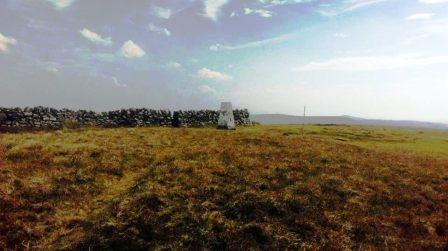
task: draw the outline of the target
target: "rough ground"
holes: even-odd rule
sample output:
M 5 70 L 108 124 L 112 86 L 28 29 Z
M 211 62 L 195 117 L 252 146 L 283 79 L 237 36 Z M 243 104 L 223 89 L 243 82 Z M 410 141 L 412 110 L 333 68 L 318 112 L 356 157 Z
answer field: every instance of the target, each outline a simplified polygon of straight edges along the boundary
M 229 131 L 206 129 L 138 128 L 65 130 L 45 133 L 0 134 L 0 249 L 33 250 L 74 249 L 89 250 L 108 249 L 125 250 L 170 249 L 362 249 L 448 249 L 448 132 L 337 126 L 307 126 L 303 134 L 300 126 L 258 126 Z

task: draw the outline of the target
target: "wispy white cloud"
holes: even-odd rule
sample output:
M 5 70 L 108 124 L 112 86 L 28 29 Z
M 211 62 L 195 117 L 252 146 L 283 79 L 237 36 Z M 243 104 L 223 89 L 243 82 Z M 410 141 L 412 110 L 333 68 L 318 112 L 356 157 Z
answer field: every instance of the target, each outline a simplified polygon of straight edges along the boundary
M 307 3 L 317 1 L 315 0 L 258 0 L 258 2 L 259 2 L 266 5 L 266 7 L 271 7 L 281 5 L 296 4 L 303 3 Z
M 4 36 L 1 32 L 0 34 L 0 53 L 3 52 L 5 52 L 3 53 L 9 52 L 9 46 L 11 45 L 15 45 L 17 44 L 17 40 L 15 38 Z
M 344 33 L 337 33 L 333 34 L 335 36 L 333 37 L 340 38 L 344 39 L 348 37 L 348 35 Z
M 176 62 L 170 62 L 166 64 L 166 67 L 174 69 L 181 69 L 182 67 L 182 65 L 180 63 Z
M 198 71 L 197 73 L 198 77 L 205 79 L 212 79 L 216 80 L 225 81 L 232 80 L 232 77 L 226 74 L 216 71 L 211 70 L 207 68 L 203 68 L 199 70 Z
M 218 44 L 213 45 L 208 48 L 213 51 L 236 50 L 240 50 L 241 49 L 252 48 L 267 45 L 283 42 L 288 40 L 292 38 L 292 34 L 285 34 L 287 35 L 283 35 L 276 37 L 272 38 L 263 40 L 255 41 L 243 44 L 231 46 Z
M 325 10 L 321 9 L 317 11 L 321 16 L 330 17 L 338 15 L 339 13 L 335 11 L 329 10 Z
M 153 10 L 155 15 L 160 18 L 163 19 L 170 19 L 171 15 L 172 15 L 172 11 L 170 9 L 166 8 L 158 7 L 154 7 Z
M 345 11 L 352 11 L 368 6 L 379 3 L 384 2 L 389 0 L 346 0 L 345 2 L 347 6 L 346 7 L 344 10 Z
M 157 26 L 153 24 L 149 24 L 148 27 L 148 29 L 152 32 L 159 33 L 157 34 L 162 34 L 166 36 L 171 36 L 171 32 L 166 28 Z
M 49 2 L 53 5 L 55 9 L 61 10 L 71 6 L 76 0 L 46 0 Z
M 100 44 L 103 45 L 108 46 L 112 45 L 112 39 L 109 37 L 104 38 L 100 35 L 86 28 L 85 28 L 81 30 L 80 29 L 80 34 L 85 38 L 90 41 L 96 44 Z
M 225 5 L 230 1 L 228 0 L 204 0 L 204 16 L 214 21 L 217 21 L 221 13 L 221 10 L 224 5 Z
M 198 86 L 199 91 L 202 93 L 207 94 L 207 93 L 211 94 L 215 94 L 217 93 L 216 89 L 213 88 L 208 85 L 200 85 L 202 86 Z
M 406 17 L 405 19 L 408 20 L 415 20 L 430 19 L 436 15 L 433 13 L 417 13 Z
M 55 74 L 59 73 L 62 68 L 62 66 L 58 63 L 54 62 L 50 62 L 40 61 L 36 64 L 38 65 L 43 69 L 54 74 Z
M 52 30 L 47 26 L 49 26 L 47 22 L 42 20 L 31 18 L 29 18 L 27 23 L 26 26 L 33 29 L 40 30 L 44 30 L 48 31 Z
M 422 3 L 429 4 L 437 4 L 444 3 L 448 3 L 448 0 L 418 0 Z
M 389 1 L 391 0 L 345 0 L 340 3 L 330 4 L 325 4 L 321 5 L 321 7 L 318 11 L 321 15 L 331 17 L 331 16 L 335 16 L 348 12 L 354 11 L 365 7 L 383 2 Z
M 367 71 L 390 70 L 402 68 L 443 64 L 448 64 L 448 56 L 428 56 L 426 57 L 419 54 L 402 54 L 404 55 L 390 56 L 375 56 L 351 57 L 337 58 L 319 62 L 312 62 L 303 66 L 292 69 L 295 71 Z
M 120 82 L 119 81 L 117 77 L 113 77 L 111 78 L 114 84 L 119 87 L 128 87 L 127 85 Z
M 45 69 L 50 72 L 55 73 L 59 72 L 59 69 L 55 67 L 49 67 Z
M 262 9 L 257 9 L 245 8 L 244 10 L 244 14 L 246 15 L 250 15 L 254 14 L 258 15 L 262 17 L 269 18 L 273 16 L 273 12 L 268 10 Z
M 441 19 L 434 19 L 430 20 L 424 24 L 423 31 L 426 34 L 436 35 L 440 35 L 447 36 L 448 34 L 448 18 L 443 18 Z
M 131 40 L 129 40 L 123 44 L 120 51 L 122 56 L 132 59 L 133 58 L 140 58 L 144 56 L 146 54 L 145 51 Z

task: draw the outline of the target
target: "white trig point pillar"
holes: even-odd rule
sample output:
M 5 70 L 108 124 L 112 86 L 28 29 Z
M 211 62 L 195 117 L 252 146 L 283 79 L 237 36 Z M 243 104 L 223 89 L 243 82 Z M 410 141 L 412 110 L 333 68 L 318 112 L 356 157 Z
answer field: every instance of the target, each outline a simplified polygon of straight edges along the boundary
M 223 102 L 222 101 L 219 115 L 218 126 L 219 129 L 235 129 L 235 122 L 233 112 L 232 103 L 230 102 Z

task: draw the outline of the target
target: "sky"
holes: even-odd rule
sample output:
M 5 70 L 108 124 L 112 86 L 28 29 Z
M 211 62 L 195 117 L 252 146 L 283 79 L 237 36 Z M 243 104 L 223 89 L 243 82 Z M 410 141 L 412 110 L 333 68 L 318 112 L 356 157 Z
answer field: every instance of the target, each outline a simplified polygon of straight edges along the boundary
M 275 113 L 299 115 L 306 104 L 308 115 L 321 116 L 350 115 L 364 118 L 421 120 L 448 123 L 448 0 L 193 0 L 0 0 L 0 107 L 50 106 L 56 108 L 89 109 L 99 111 L 135 107 L 163 109 L 218 109 L 220 101 L 231 101 L 237 108 L 248 108 L 251 113 Z

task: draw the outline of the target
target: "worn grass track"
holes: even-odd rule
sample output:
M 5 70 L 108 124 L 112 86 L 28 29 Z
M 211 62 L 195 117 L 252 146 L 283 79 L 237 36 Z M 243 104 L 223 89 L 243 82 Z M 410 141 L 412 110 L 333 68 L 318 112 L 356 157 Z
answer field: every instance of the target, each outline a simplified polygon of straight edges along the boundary
M 0 248 L 13 249 L 97 249 L 138 250 L 171 248 L 178 249 L 288 249 L 385 249 L 448 249 L 448 132 L 362 127 L 330 126 L 306 126 L 304 136 L 298 126 L 258 126 L 241 128 L 236 131 L 219 131 L 211 128 L 195 129 L 151 128 L 88 129 L 38 133 L 0 134 Z

